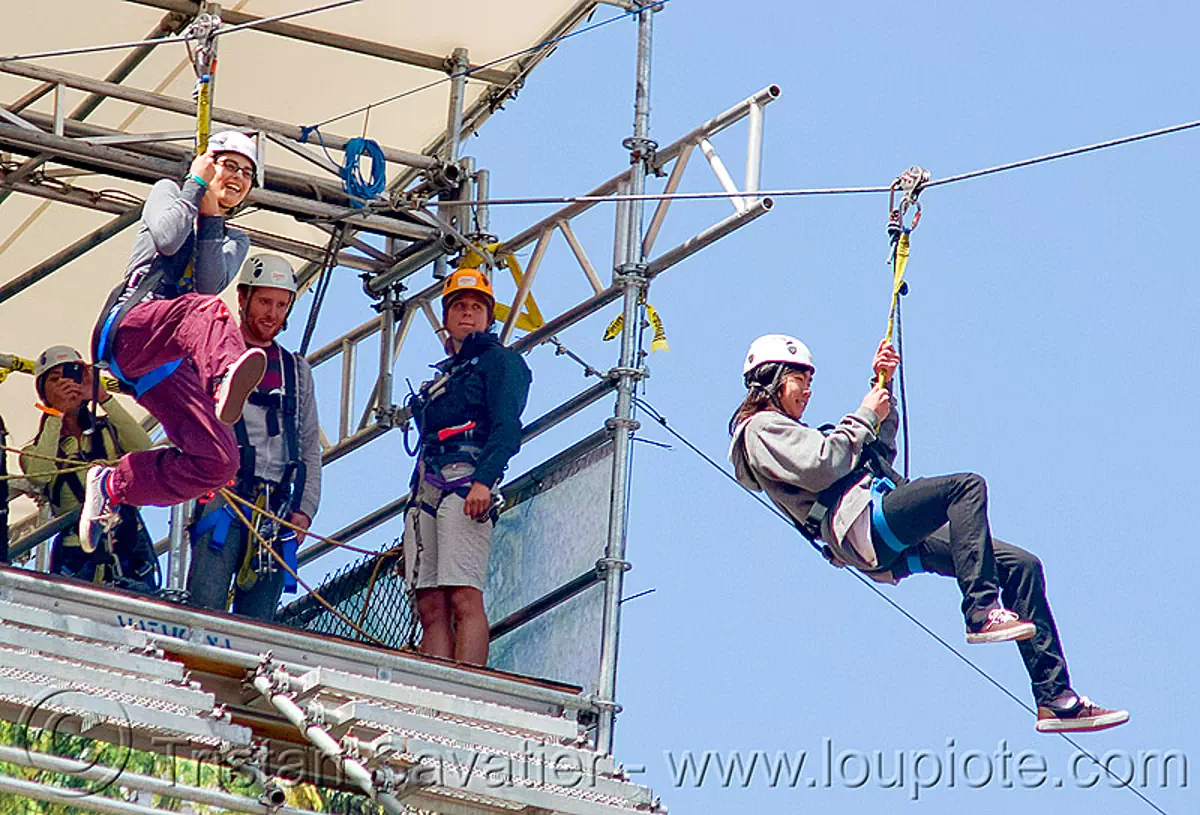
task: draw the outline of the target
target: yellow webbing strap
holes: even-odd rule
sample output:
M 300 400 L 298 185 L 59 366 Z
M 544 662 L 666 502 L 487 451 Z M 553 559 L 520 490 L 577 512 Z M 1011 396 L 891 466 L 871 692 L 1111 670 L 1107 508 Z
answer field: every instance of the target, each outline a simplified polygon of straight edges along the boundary
M 197 108 L 196 144 L 195 154 L 199 156 L 207 151 L 208 143 L 211 130 L 211 80 L 207 81 L 202 80 L 199 85 Z
M 894 276 L 889 315 L 885 337 L 885 342 L 891 342 L 894 334 L 896 312 L 904 281 L 904 275 L 910 252 L 910 237 L 907 231 L 901 234 L 896 246 L 893 258 Z M 887 381 L 886 375 L 882 373 L 878 377 L 877 384 L 882 387 Z
M 523 308 L 515 324 L 517 328 L 526 331 L 532 331 L 543 326 L 545 321 L 531 290 L 527 295 Z M 502 266 L 508 269 L 515 283 L 519 286 L 524 278 L 524 273 L 516 256 L 512 253 L 501 255 L 494 254 L 501 245 L 498 241 L 484 247 L 493 255 L 498 267 Z M 482 256 L 473 250 L 468 250 L 456 268 L 483 268 L 484 262 Z M 496 301 L 494 305 L 494 317 L 502 323 L 507 320 L 511 310 L 510 306 Z
M 259 547 L 258 539 L 245 529 L 245 544 L 244 556 L 237 575 L 235 586 L 245 591 L 251 590 L 257 583 L 259 576 L 254 564 L 255 557 L 258 553 Z M 266 516 L 267 502 L 266 494 L 260 491 L 255 501 L 255 510 L 250 513 L 250 521 L 256 528 Z M 232 586 L 228 596 L 227 610 L 232 608 L 234 590 Z

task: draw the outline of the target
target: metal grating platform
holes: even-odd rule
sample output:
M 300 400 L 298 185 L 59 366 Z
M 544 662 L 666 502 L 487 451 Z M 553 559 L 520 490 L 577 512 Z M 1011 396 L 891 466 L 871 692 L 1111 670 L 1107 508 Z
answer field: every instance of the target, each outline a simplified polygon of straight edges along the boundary
M 596 750 L 589 724 L 595 720 L 596 705 L 572 686 L 441 661 L 262 624 L 16 569 L 0 569 L 0 718 L 33 724 L 64 713 L 91 737 L 161 753 L 166 742 L 175 755 L 210 760 L 231 751 L 254 756 L 264 775 L 365 793 L 391 813 L 421 811 L 444 813 L 525 812 L 601 815 L 664 812 L 650 789 L 629 782 L 609 755 Z

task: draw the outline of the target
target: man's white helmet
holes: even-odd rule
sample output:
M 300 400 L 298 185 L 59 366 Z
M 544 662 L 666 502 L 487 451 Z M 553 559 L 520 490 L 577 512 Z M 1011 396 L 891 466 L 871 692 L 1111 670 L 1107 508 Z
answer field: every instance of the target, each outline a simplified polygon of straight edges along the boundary
M 71 362 L 82 363 L 83 359 L 79 352 L 70 346 L 62 345 L 54 345 L 43 351 L 35 361 L 34 376 L 38 379 L 55 367 Z
M 237 285 L 253 288 L 276 288 L 285 290 L 295 295 L 298 291 L 298 279 L 290 263 L 282 257 L 274 254 L 257 254 L 246 259 L 241 268 Z
M 258 165 L 257 152 L 257 146 L 254 139 L 238 131 L 229 130 L 216 133 L 210 137 L 208 143 L 208 150 L 214 154 L 225 153 L 235 153 L 241 155 L 250 161 L 257 172 Z
M 745 377 L 761 365 L 767 363 L 785 363 L 802 366 L 815 370 L 812 354 L 806 345 L 796 338 L 781 334 L 770 334 L 759 337 L 751 343 L 745 359 L 743 373 Z

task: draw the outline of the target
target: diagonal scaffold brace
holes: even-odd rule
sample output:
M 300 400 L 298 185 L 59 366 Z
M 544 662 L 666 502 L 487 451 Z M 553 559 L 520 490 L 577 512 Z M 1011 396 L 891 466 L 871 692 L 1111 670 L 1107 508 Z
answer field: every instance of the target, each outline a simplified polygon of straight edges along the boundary
M 252 686 L 318 750 L 329 760 L 339 767 L 352 782 L 390 815 L 403 815 L 408 811 L 400 799 L 409 789 L 407 774 L 402 771 L 398 773 L 386 768 L 371 771 L 358 760 L 350 755 L 349 751 L 322 726 L 321 717 L 312 711 L 307 711 L 296 702 L 293 687 L 294 678 L 283 667 L 274 665 L 268 654 L 249 678 Z

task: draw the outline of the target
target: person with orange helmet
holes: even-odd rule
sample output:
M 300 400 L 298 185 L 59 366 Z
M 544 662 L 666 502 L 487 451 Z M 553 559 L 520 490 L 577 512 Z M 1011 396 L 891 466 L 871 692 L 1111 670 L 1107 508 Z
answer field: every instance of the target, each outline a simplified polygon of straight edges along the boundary
M 747 394 L 728 424 L 732 440 L 729 454 L 739 484 L 767 496 L 835 567 L 851 566 L 876 581 L 894 584 L 915 573 L 929 572 L 958 579 L 969 643 L 1017 642 L 1039 708 L 1035 725 L 1038 732 L 1093 731 L 1124 724 L 1129 712 L 1102 708 L 1072 690 L 1056 625 L 1047 600 L 1042 564 L 1034 554 L 992 537 L 988 520 L 986 483 L 974 472 L 906 480 L 892 469 L 898 423 L 889 380 L 901 361 L 890 341 L 881 341 L 873 359 L 871 387 L 859 406 L 836 424 L 813 429 L 801 421 L 810 397 L 815 366 L 810 349 L 794 337 L 775 333 L 754 340 L 742 368 Z
M 436 366 L 441 376 L 424 384 L 409 402 L 420 437 L 418 460 L 414 474 L 403 542 L 405 577 L 414 592 L 423 634 L 419 649 L 426 653 L 475 664 L 486 664 L 489 638 L 483 596 L 492 534 L 497 514 L 496 490 L 509 461 L 519 450 L 521 441 L 521 416 L 527 401 L 532 375 L 519 353 L 503 346 L 490 328 L 494 321 L 495 298 L 488 275 L 480 269 L 460 268 L 445 279 L 442 302 L 446 352 L 451 355 Z

